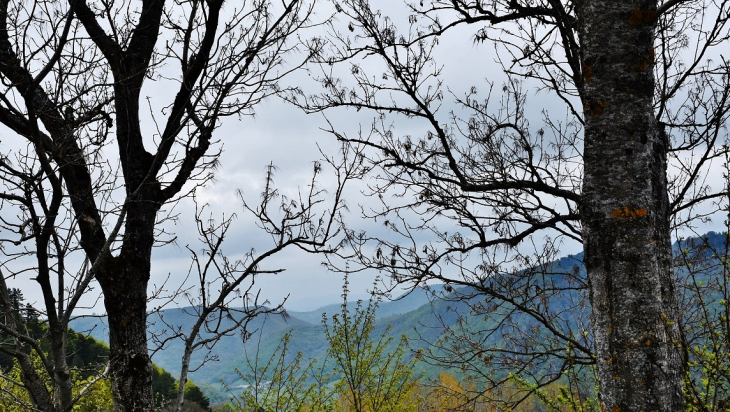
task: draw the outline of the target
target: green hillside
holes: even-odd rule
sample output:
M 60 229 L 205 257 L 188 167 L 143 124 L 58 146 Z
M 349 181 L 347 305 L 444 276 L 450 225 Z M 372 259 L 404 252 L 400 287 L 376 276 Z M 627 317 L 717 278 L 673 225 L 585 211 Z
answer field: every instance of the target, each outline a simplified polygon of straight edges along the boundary
M 463 336 L 478 341 L 484 347 L 508 350 L 516 344 L 515 335 L 521 331 L 535 331 L 533 336 L 527 336 L 535 346 L 549 350 L 552 344 L 544 326 L 536 318 L 515 310 L 508 306 L 483 306 L 484 296 L 469 287 L 447 291 L 442 285 L 429 292 L 421 288 L 395 302 L 383 302 L 378 310 L 374 336 L 380 336 L 390 324 L 390 335 L 396 337 L 407 335 L 412 349 L 425 351 L 435 358 L 453 356 L 444 352 L 445 348 L 461 345 Z M 306 359 L 316 358 L 320 360 L 326 357 L 328 345 L 321 322 L 323 312 L 330 316 L 341 311 L 341 304 L 331 304 L 310 312 L 289 312 L 288 316 L 280 315 L 262 316 L 251 321 L 247 328 L 252 334 L 245 341 L 240 332 L 223 337 L 207 352 L 198 352 L 193 357 L 193 369 L 205 358 L 210 362 L 190 375 L 213 402 L 224 400 L 227 395 L 220 382 L 234 389 L 242 384 L 239 371 L 246 374 L 249 362 L 256 358 L 268 359 L 288 332 L 293 335 L 289 346 L 291 357 L 301 351 Z M 533 269 L 535 276 L 527 276 L 525 271 L 499 276 L 505 284 L 486 284 L 495 280 L 486 280 L 485 286 L 515 290 L 536 291 L 534 295 L 527 294 L 520 298 L 532 305 L 538 305 L 530 299 L 540 299 L 551 327 L 567 336 L 576 334 L 589 315 L 589 306 L 584 305 L 587 291 L 581 254 L 562 258 Z M 168 336 L 163 321 L 187 331 L 195 318 L 192 308 L 166 310 L 151 314 L 149 320 L 151 332 L 163 337 Z M 175 338 L 153 356 L 153 362 L 174 373 L 179 370 L 183 346 L 181 340 Z M 558 367 L 551 357 L 536 356 L 531 358 L 515 358 L 514 363 L 495 373 L 502 374 L 527 366 L 532 370 L 556 371 Z M 103 319 L 87 318 L 78 321 L 73 326 L 78 330 L 90 331 L 94 337 L 106 339 Z M 416 373 L 434 379 L 444 368 L 443 363 L 434 366 L 425 360 L 417 364 Z M 469 372 L 468 367 L 464 369 L 465 360 L 453 357 L 453 374 L 460 377 Z M 724 243 L 723 235 L 711 232 L 704 236 L 709 244 L 718 247 Z M 586 334 L 578 339 L 587 347 L 591 346 L 590 335 Z M 676 244 L 675 253 L 683 250 L 682 244 Z M 222 325 L 230 324 L 231 320 L 222 318 Z M 680 269 L 677 276 L 680 281 L 683 273 Z
M 85 333 L 80 333 L 70 329 L 67 336 L 67 363 L 73 370 L 78 371 L 78 377 L 82 380 L 98 374 L 106 365 L 109 355 L 109 348 L 107 344 Z M 174 399 L 177 395 L 177 381 L 173 376 L 158 365 L 154 365 L 153 380 L 153 394 L 159 407 L 167 400 Z M 46 353 L 51 353 L 50 342 L 47 336 L 47 326 L 41 319 L 26 312 L 23 317 L 29 335 L 41 343 L 41 349 Z M 205 408 L 211 403 L 193 382 L 189 382 L 185 392 L 185 400 L 196 403 Z M 7 372 L 14 367 L 14 357 L 0 351 L 0 368 Z M 9 294 L 17 299 L 16 310 L 22 307 L 23 296 L 17 289 L 11 289 Z M 9 340 L 2 339 L 2 342 L 9 342 Z
M 252 358 L 257 355 L 262 359 L 268 359 L 287 332 L 293 332 L 290 348 L 292 356 L 301 351 L 308 358 L 324 359 L 328 346 L 321 323 L 323 313 L 331 315 L 340 311 L 342 304 L 333 304 L 308 312 L 289 312 L 285 315 L 270 315 L 257 317 L 248 324 L 247 331 L 251 334 L 245 342 L 240 332 L 233 333 L 218 340 L 209 352 L 198 351 L 191 357 L 192 370 L 206 358 L 208 364 L 190 374 L 190 378 L 196 382 L 214 404 L 227 398 L 221 383 L 234 387 L 241 384 L 239 371 L 246 371 L 247 357 Z M 428 303 L 433 294 L 441 292 L 443 287 L 437 285 L 429 290 L 419 288 L 392 301 L 383 302 L 376 313 L 378 319 L 375 333 L 379 336 L 389 324 L 393 324 L 393 332 L 398 331 L 397 337 L 406 332 L 411 337 L 414 321 L 428 311 Z M 153 313 L 148 318 L 150 337 L 154 334 L 159 341 L 169 337 L 171 332 L 166 325 L 178 325 L 182 331 L 189 331 L 197 317 L 194 308 L 176 308 Z M 166 343 L 165 348 L 154 353 L 153 362 L 177 376 L 184 346 L 182 339 L 172 339 Z M 102 341 L 108 341 L 108 330 L 105 317 L 90 317 L 78 318 L 71 323 L 74 328 Z M 221 321 L 221 328 L 231 325 L 233 320 L 223 317 Z M 242 315 L 231 311 L 233 317 L 240 320 Z M 210 333 L 203 333 L 203 337 L 210 337 Z M 151 346 L 155 343 L 150 339 Z

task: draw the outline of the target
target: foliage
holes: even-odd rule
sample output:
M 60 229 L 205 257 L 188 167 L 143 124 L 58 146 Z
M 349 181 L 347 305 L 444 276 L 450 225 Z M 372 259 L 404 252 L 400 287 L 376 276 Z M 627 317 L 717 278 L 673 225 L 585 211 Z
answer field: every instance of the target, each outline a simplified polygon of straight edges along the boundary
M 730 313 L 730 212 L 730 163 L 726 158 L 724 177 L 728 195 L 723 206 L 728 215 L 723 233 L 719 234 L 711 232 L 701 238 L 682 239 L 678 242 L 675 263 L 677 267 L 677 286 L 679 291 L 682 316 L 680 320 L 681 337 L 679 341 L 684 360 L 684 393 L 687 411 L 724 411 L 730 409 Z
M 77 398 L 83 389 L 85 391 L 77 400 L 72 410 L 78 412 L 109 411 L 113 410 L 111 383 L 106 377 L 100 377 L 102 367 L 109 355 L 109 347 L 87 335 L 70 330 L 68 332 L 69 364 L 72 368 L 73 396 Z M 33 408 L 29 393 L 24 386 L 17 359 L 7 356 L 0 356 L 0 359 L 12 362 L 11 366 L 2 373 L 0 381 L 0 411 L 26 411 Z M 161 368 L 154 366 L 153 377 L 153 388 L 157 407 L 161 407 L 175 398 L 177 391 L 177 382 L 171 374 Z M 186 383 L 185 398 L 189 403 L 205 408 L 209 407 L 209 401 L 202 392 L 191 380 Z M 47 387 L 51 390 L 51 381 L 36 352 L 31 352 L 30 356 L 36 371 Z M 35 322 L 35 335 L 39 340 L 44 338 L 47 325 L 35 319 L 26 322 Z M 40 348 L 47 348 L 49 341 L 41 340 Z
M 372 335 L 375 322 L 375 311 L 381 301 L 374 290 L 366 307 L 359 299 L 353 314 L 348 307 L 348 282 L 346 277 L 343 287 L 343 302 L 341 312 L 332 316 L 330 325 L 325 313 L 323 320 L 325 334 L 330 345 L 329 354 L 335 365 L 339 379 L 335 387 L 348 410 L 352 408 L 355 412 L 404 411 L 411 409 L 404 402 L 404 394 L 409 392 L 417 383 L 412 376 L 416 358 L 406 359 L 407 337 L 403 335 L 393 352 L 385 351 L 393 339 L 389 334 L 390 325 L 382 335 L 374 339 Z
M 157 408 L 171 404 L 176 399 L 178 390 L 178 382 L 170 373 L 154 364 L 152 379 L 152 386 L 155 402 Z M 193 403 L 206 410 L 210 405 L 210 401 L 193 381 L 187 380 L 184 391 L 184 402 L 188 405 L 187 409 L 191 409 Z
M 429 393 L 426 402 L 432 409 L 440 410 L 459 411 L 465 409 L 465 405 L 469 405 L 470 398 L 465 387 L 452 375 L 446 372 L 441 372 L 434 388 Z
M 177 384 L 175 378 L 168 372 L 160 368 L 155 366 L 153 370 L 152 379 L 152 389 L 154 394 L 155 406 L 159 407 L 175 399 L 177 392 Z
M 195 385 L 192 381 L 188 380 L 185 387 L 184 400 L 190 402 L 195 403 L 199 405 L 203 408 L 208 408 L 210 405 L 210 401 L 203 393 L 198 386 Z
M 95 412 L 114 411 L 113 399 L 112 395 L 111 382 L 107 378 L 103 379 L 100 379 L 93 384 L 87 391 L 77 402 L 73 408 L 73 412 Z M 88 379 L 80 381 L 77 386 L 82 387 L 91 382 L 92 378 L 88 378 Z
M 331 407 L 326 382 L 328 375 L 315 372 L 316 359 L 311 359 L 303 364 L 303 355 L 301 351 L 292 357 L 289 347 L 292 334 L 286 333 L 269 359 L 262 362 L 259 358 L 259 353 L 252 359 L 246 355 L 249 371 L 245 373 L 235 370 L 245 384 L 240 396 L 234 395 L 230 388 L 225 388 L 234 396 L 227 406 L 232 410 L 266 412 L 311 411 L 329 410 Z
M 83 333 L 79 333 L 70 329 L 67 331 L 66 342 L 68 349 L 66 356 L 66 360 L 69 366 L 79 372 L 84 379 L 94 374 L 97 370 L 105 364 L 109 354 L 109 350 L 108 346 Z M 48 333 L 48 328 L 47 324 L 36 318 L 32 318 L 24 317 L 24 327 L 29 337 L 40 343 L 39 347 L 45 354 L 50 352 L 51 342 L 47 339 Z M 8 370 L 14 365 L 14 360 L 13 356 L 0 351 L 0 369 L 4 370 Z M 0 333 L 5 339 L 8 335 Z
M 721 252 L 707 243 L 698 242 L 685 248 L 678 258 L 684 262 L 684 276 L 680 277 L 679 286 L 683 293 L 683 316 L 681 323 L 682 336 L 680 342 L 685 361 L 684 392 L 688 411 L 723 411 L 730 407 L 730 348 L 727 301 L 730 296 L 730 269 L 728 265 L 727 245 Z M 698 259 L 691 255 L 705 255 L 709 252 L 712 256 L 711 260 L 704 257 Z M 721 235 L 727 243 L 728 231 Z
M 71 410 L 77 412 L 97 412 L 113 411 L 112 395 L 110 382 L 106 378 L 98 376 L 82 378 L 80 372 L 72 370 L 73 393 L 74 397 L 79 397 Z M 22 384 L 23 380 L 21 370 L 17 360 L 15 360 L 13 367 L 0 381 L 0 409 L 7 412 L 23 412 L 34 409 L 29 393 Z M 34 366 L 43 381 L 47 382 L 47 385 L 50 389 L 50 378 L 43 367 L 37 354 L 31 353 L 31 358 Z
M 558 382 L 542 387 L 531 382 L 527 379 L 519 377 L 514 374 L 510 374 L 510 380 L 515 386 L 521 390 L 527 390 L 529 394 L 533 397 L 532 401 L 533 405 L 528 402 L 520 404 L 520 410 L 531 410 L 528 408 L 534 408 L 534 403 L 545 406 L 548 411 L 563 412 L 601 412 L 600 405 L 597 398 L 593 397 L 586 397 L 582 396 L 575 382 L 575 376 L 568 375 L 562 382 Z
M 11 412 L 22 412 L 33 408 L 28 393 L 23 386 L 21 372 L 16 359 L 13 366 L 9 372 L 3 376 L 4 379 L 0 380 L 0 405 L 4 411 Z M 39 366 L 38 370 L 43 374 L 43 369 L 37 359 L 33 359 L 35 365 Z
M 249 372 L 236 371 L 246 385 L 240 396 L 227 389 L 233 396 L 231 402 L 222 406 L 219 410 L 259 411 L 264 412 L 295 411 L 326 411 L 337 410 L 359 412 L 377 412 L 382 411 L 405 412 L 418 410 L 418 386 L 412 372 L 417 358 L 406 359 L 406 337 L 402 336 L 397 345 L 391 349 L 390 325 L 376 340 L 372 335 L 375 323 L 375 313 L 380 300 L 373 295 L 366 306 L 359 300 L 353 313 L 348 309 L 347 296 L 347 279 L 344 280 L 342 312 L 332 316 L 330 324 L 327 314 L 323 314 L 323 325 L 326 337 L 329 343 L 328 358 L 321 362 L 314 359 L 304 361 L 302 352 L 295 354 L 290 353 L 291 332 L 285 334 L 271 356 L 266 360 L 259 359 L 259 351 L 253 359 L 247 355 Z

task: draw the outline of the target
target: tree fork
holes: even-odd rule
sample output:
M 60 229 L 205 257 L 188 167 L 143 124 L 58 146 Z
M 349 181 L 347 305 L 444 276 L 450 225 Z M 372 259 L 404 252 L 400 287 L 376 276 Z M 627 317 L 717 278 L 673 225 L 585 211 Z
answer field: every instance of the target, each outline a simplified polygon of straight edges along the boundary
M 578 6 L 584 87 L 582 95 L 585 122 L 583 195 L 581 206 L 586 268 L 588 272 L 596 355 L 602 407 L 607 411 L 683 411 L 681 359 L 673 341 L 677 336 L 677 314 L 672 274 L 667 183 L 667 138 L 659 128 L 653 109 L 654 79 L 654 49 L 657 2 L 653 0 L 582 0 Z

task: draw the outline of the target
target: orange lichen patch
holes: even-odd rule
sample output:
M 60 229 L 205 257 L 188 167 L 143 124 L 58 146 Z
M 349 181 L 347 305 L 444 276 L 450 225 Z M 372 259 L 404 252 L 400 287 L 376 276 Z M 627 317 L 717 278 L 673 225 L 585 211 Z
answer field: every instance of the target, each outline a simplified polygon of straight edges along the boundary
M 592 79 L 592 65 L 588 65 L 584 63 L 582 65 L 583 77 L 585 81 L 586 82 L 590 82 Z
M 645 60 L 641 60 L 633 65 L 633 67 L 639 71 L 645 71 L 649 66 L 649 62 L 648 62 Z
M 648 216 L 646 208 L 630 209 L 627 207 L 623 208 L 617 208 L 610 213 L 613 218 L 618 218 L 623 220 L 628 219 L 636 219 Z
M 584 110 L 592 112 L 593 116 L 596 117 L 600 116 L 605 108 L 608 106 L 608 102 L 602 101 L 597 104 L 592 106 L 588 103 L 587 102 L 584 106 Z
M 639 25 L 646 25 L 651 23 L 655 20 L 656 16 L 656 12 L 653 10 L 644 10 L 639 8 L 635 8 L 637 9 L 632 10 L 629 20 L 629 24 L 634 26 Z

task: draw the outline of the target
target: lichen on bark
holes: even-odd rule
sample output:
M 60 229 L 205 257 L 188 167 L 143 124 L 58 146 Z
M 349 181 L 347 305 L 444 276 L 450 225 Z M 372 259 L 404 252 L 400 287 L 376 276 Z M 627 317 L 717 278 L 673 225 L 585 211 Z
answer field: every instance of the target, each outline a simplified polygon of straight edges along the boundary
M 605 410 L 638 411 L 683 411 L 680 358 L 675 346 L 677 313 L 672 276 L 666 168 L 667 160 L 666 146 L 653 113 L 655 16 L 657 5 L 655 1 L 607 0 L 592 0 L 579 3 L 579 30 L 583 60 L 591 62 L 591 80 L 584 84 L 585 129 L 584 176 L 581 210 L 584 235 L 585 261 L 591 288 L 592 317 L 602 405 Z M 598 116 L 594 109 L 599 102 L 606 102 Z

